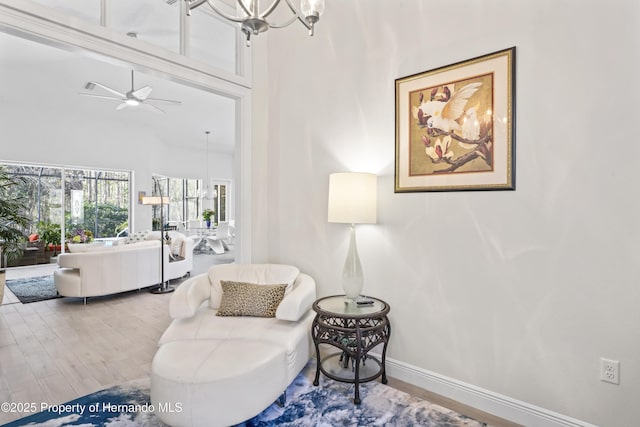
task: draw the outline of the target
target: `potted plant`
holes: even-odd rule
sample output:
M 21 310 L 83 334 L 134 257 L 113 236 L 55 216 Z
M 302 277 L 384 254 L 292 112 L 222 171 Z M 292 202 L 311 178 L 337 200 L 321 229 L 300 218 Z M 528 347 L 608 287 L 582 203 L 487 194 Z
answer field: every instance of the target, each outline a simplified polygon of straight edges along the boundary
M 45 251 L 53 251 L 53 256 L 57 255 L 57 249 L 61 244 L 61 229 L 60 224 L 51 223 L 42 221 L 37 223 L 36 229 L 40 239 L 45 245 Z
M 8 175 L 5 171 L 0 171 L 0 304 L 3 300 L 5 281 L 5 273 L 3 261 L 5 256 L 9 259 L 19 258 L 22 254 L 23 246 L 27 236 L 26 231 L 30 224 L 30 220 L 26 213 L 27 211 L 26 198 L 20 194 L 16 194 L 15 188 L 21 181 L 19 178 Z
M 203 218 L 206 222 L 207 228 L 210 228 L 211 224 L 211 218 L 215 215 L 215 211 L 211 209 L 205 209 L 202 214 Z
M 82 243 L 90 243 L 93 239 L 93 234 L 90 230 L 86 230 L 81 228 L 78 228 L 67 232 L 66 236 L 67 240 L 67 243 L 77 244 Z

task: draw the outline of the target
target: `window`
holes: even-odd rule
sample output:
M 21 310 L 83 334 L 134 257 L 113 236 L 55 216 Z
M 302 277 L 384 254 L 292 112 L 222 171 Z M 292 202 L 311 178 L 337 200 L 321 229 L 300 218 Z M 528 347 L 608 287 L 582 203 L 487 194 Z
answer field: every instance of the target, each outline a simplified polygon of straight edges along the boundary
M 210 187 L 211 191 L 203 191 L 203 194 L 207 196 L 202 198 L 202 209 L 211 209 L 215 211 L 215 215 L 211 218 L 214 224 L 223 221 L 229 221 L 228 200 L 229 182 L 217 182 L 213 182 L 213 183 Z M 206 188 L 205 182 L 203 184 L 204 188 Z
M 119 231 L 126 228 L 129 220 L 130 200 L 130 172 L 70 168 L 35 165 L 5 164 L 0 166 L 11 175 L 21 177 L 21 183 L 17 186 L 16 191 L 26 196 L 29 201 L 28 213 L 32 220 L 29 233 L 37 233 L 40 224 L 52 224 L 60 226 L 61 242 L 65 240 L 65 235 L 79 229 L 90 231 L 95 238 L 104 238 L 115 237 Z
M 180 2 L 176 1 L 172 2 L 153 0 L 109 0 L 107 10 L 109 27 L 123 34 L 130 35 L 138 39 L 170 50 L 179 54 L 180 49 Z
M 96 238 L 102 238 L 115 237 L 128 221 L 129 211 L 129 172 L 112 172 L 95 170 L 65 169 L 65 227 L 68 232 L 79 228 L 91 231 Z
M 215 192 L 214 203 L 216 214 L 216 218 L 217 222 L 224 221 L 228 221 L 227 202 L 228 185 L 224 184 L 215 184 L 214 187 Z
M 216 213 L 213 219 L 214 223 L 222 221 L 228 221 L 229 216 L 228 207 L 228 194 L 229 182 L 220 182 L 213 184 L 213 196 L 204 198 L 202 189 L 204 185 L 202 180 L 177 178 L 156 177 L 154 187 L 153 194 L 157 196 L 161 194 L 169 197 L 169 205 L 164 207 L 163 217 L 166 225 L 175 226 L 179 229 L 188 227 L 189 221 L 202 220 L 202 210 L 207 209 L 213 209 Z M 159 207 L 153 206 L 153 229 L 157 230 L 160 226 L 160 214 Z
M 200 191 L 200 181 L 193 179 L 184 179 L 185 187 L 185 217 L 187 221 L 192 220 L 197 220 L 201 212 L 200 207 L 201 206 L 199 197 Z
M 104 8 L 100 0 L 33 0 L 38 3 L 92 24 L 105 26 L 121 34 L 125 34 L 147 43 L 184 55 L 228 73 L 237 75 L 241 75 L 240 54 L 238 50 L 244 48 L 238 41 L 240 34 L 238 25 L 221 18 L 206 5 L 197 8 L 192 11 L 185 26 L 181 29 L 181 0 L 104 0 Z M 229 4 L 229 12 L 236 10 Z
M 30 202 L 28 206 L 28 214 L 32 220 L 32 227 L 30 232 L 35 232 L 36 226 L 38 222 L 51 222 L 61 224 L 62 213 L 61 209 L 62 197 L 61 189 L 62 177 L 62 170 L 58 168 L 52 168 L 40 166 L 16 165 L 2 165 L 2 169 L 10 174 L 21 178 L 20 183 L 14 191 L 25 196 Z
M 192 11 L 190 18 L 189 51 L 188 56 L 211 65 L 227 72 L 234 74 L 237 72 L 236 54 L 237 42 L 237 26 L 227 21 L 223 21 L 212 13 L 208 7 L 200 7 Z M 216 43 L 210 43 L 214 39 Z

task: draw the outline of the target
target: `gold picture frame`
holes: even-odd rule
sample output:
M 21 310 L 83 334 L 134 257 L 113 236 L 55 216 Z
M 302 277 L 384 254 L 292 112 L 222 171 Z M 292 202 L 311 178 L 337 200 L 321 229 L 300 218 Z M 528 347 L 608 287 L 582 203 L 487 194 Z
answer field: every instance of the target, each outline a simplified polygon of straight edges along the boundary
M 425 72 L 395 79 L 396 142 L 395 161 L 395 192 L 454 191 L 479 190 L 515 190 L 514 156 L 515 146 L 514 106 L 515 96 L 515 47 L 503 50 Z

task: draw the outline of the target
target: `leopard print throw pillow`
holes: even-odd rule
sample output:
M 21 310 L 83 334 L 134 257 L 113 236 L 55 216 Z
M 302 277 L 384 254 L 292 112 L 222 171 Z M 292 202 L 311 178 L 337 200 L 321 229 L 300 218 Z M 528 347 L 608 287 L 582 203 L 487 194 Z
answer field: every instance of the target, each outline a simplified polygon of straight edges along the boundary
M 278 306 L 282 300 L 287 286 L 286 284 L 261 285 L 248 283 L 220 280 L 223 291 L 221 301 L 217 316 L 242 316 L 265 317 L 274 317 Z

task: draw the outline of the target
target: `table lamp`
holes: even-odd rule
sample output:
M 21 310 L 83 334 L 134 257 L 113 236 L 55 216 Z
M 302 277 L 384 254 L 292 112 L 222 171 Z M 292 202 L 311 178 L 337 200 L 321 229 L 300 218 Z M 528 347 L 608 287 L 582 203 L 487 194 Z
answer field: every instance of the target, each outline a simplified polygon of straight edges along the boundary
M 342 285 L 347 299 L 355 300 L 360 296 L 364 283 L 361 263 L 357 252 L 355 228 L 355 224 L 369 224 L 376 223 L 377 185 L 377 176 L 369 173 L 344 172 L 331 174 L 329 184 L 328 222 L 335 223 L 350 223 L 350 241 L 342 276 Z

